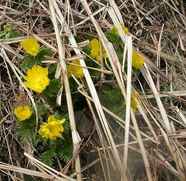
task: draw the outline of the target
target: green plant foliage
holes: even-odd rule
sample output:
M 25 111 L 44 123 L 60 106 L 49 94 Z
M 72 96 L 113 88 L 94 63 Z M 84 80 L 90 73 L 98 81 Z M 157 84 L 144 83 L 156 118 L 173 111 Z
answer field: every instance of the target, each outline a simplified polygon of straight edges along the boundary
M 46 146 L 45 144 L 45 149 L 46 149 L 40 156 L 40 160 L 47 164 L 47 165 L 52 166 L 55 162 L 56 161 L 55 158 L 59 158 L 60 160 L 65 162 L 69 161 L 72 157 L 72 150 L 73 150 L 71 138 L 68 131 L 68 137 L 61 139 L 56 140 L 58 141 L 48 141 Z M 66 129 L 65 132 L 67 132 Z
M 60 80 L 56 79 L 52 79 L 54 80 L 51 80 L 49 85 L 45 91 L 43 92 L 45 96 L 50 97 L 48 98 L 52 97 L 56 96 L 56 95 L 58 92 L 61 86 Z
M 15 30 L 12 25 L 7 23 L 7 25 L 6 23 L 3 27 L 3 29 L 4 30 L 0 31 L 0 38 L 3 39 L 14 38 L 20 35 L 20 33 Z
M 111 43 L 116 44 L 120 46 L 124 45 L 123 44 L 122 40 L 120 38 L 120 36 L 119 36 L 114 28 L 112 28 L 112 29 L 106 32 L 105 34 L 107 38 Z
M 54 157 L 56 156 L 56 148 L 54 147 L 50 147 L 50 148 L 43 152 L 40 157 L 40 160 L 49 166 L 52 166 L 54 161 Z
M 86 105 L 86 100 L 84 96 L 83 96 L 78 92 L 76 92 L 76 93 L 72 95 L 73 102 L 74 108 L 77 112 L 78 111 L 83 110 Z
M 64 137 L 66 138 L 67 136 L 67 138 L 71 136 L 69 136 L 70 128 L 70 124 L 68 119 L 66 115 L 66 119 L 65 116 L 63 116 L 65 119 L 65 121 L 63 125 L 64 127 L 65 132 L 64 133 Z
M 35 64 L 38 64 L 36 65 L 41 64 L 40 60 L 38 63 L 37 59 L 36 61 L 34 57 L 30 55 L 26 55 L 23 60 L 20 66 L 23 70 L 26 70 L 30 68 Z
M 38 104 L 37 105 L 37 109 L 39 117 L 41 117 L 47 114 L 48 112 L 48 106 L 42 103 Z
M 123 116 L 123 114 L 125 106 L 125 101 L 124 103 L 123 99 L 120 89 L 116 87 L 110 86 L 105 86 L 107 85 L 103 86 L 100 92 L 99 91 L 99 96 L 101 100 L 102 101 L 104 106 L 119 116 Z
M 101 73 L 99 71 L 95 70 L 89 69 L 89 72 L 93 80 L 93 81 L 97 81 L 100 77 Z M 100 65 L 99 65 L 92 60 L 92 59 L 87 57 L 86 62 L 87 67 L 91 67 L 100 69 Z M 91 51 L 91 49 L 87 46 L 88 47 L 84 47 L 83 50 L 87 55 L 90 55 Z
M 46 96 L 48 103 L 54 105 L 52 104 L 56 104 L 56 97 L 58 92 L 61 87 L 61 85 L 60 80 L 56 79 L 52 79 L 51 81 L 50 79 L 50 83 L 48 87 L 43 91 L 43 95 Z
M 63 140 L 61 145 L 63 146 L 59 147 L 61 146 L 57 147 L 56 151 L 57 153 L 57 154 L 59 157 L 60 158 L 65 162 L 69 161 L 72 157 L 73 148 L 72 143 L 73 142 L 69 141 L 70 140 L 72 140 L 68 138 L 68 140 L 67 139 Z
M 47 56 L 50 56 L 51 54 L 51 50 L 47 48 L 40 48 L 40 50 L 38 54 L 36 54 L 38 55 L 34 57 L 28 54 L 25 54 L 24 58 L 20 66 L 22 66 L 20 67 L 24 70 L 30 69 L 33 65 L 41 65 L 43 60 L 45 60 Z
M 40 48 L 40 50 L 37 56 L 35 57 L 38 59 L 42 61 L 46 59 L 45 58 L 48 56 L 51 56 L 52 52 L 51 53 L 51 49 L 47 48 Z
M 55 64 L 51 64 L 48 68 L 49 74 L 49 78 L 52 79 L 53 79 L 56 71 L 57 65 Z
M 29 181 L 43 181 L 43 180 L 39 178 L 35 178 L 29 175 L 24 175 L 24 180 Z
M 83 48 L 83 52 L 85 52 L 88 56 L 91 52 L 91 50 L 88 46 Z
M 68 114 L 68 108 L 65 103 L 61 106 L 56 105 L 56 98 L 59 91 L 61 87 L 61 81 L 54 78 L 55 73 L 56 69 L 56 65 L 48 65 L 48 77 L 50 80 L 49 85 L 43 91 L 33 95 L 34 100 L 35 100 L 38 113 L 38 125 L 36 125 L 35 115 L 33 114 L 30 119 L 23 121 L 16 121 L 16 133 L 22 143 L 31 143 L 34 148 L 34 152 L 35 156 L 39 158 L 43 162 L 50 166 L 57 168 L 57 161 L 64 163 L 68 161 L 72 158 L 73 149 L 72 145 L 72 140 L 70 132 L 70 128 Z M 24 56 L 23 60 L 20 62 L 20 66 L 24 72 L 31 68 L 35 65 L 39 65 L 42 66 L 44 60 L 49 56 L 51 56 L 51 53 L 50 49 L 44 48 L 40 48 L 39 53 L 35 56 L 30 55 L 25 52 L 23 56 Z M 46 138 L 40 132 L 41 128 L 45 129 L 52 134 L 56 131 L 56 127 L 52 125 L 54 125 L 54 121 L 50 124 L 50 128 L 45 125 L 49 125 L 49 116 L 55 116 L 55 118 L 61 120 L 66 119 L 62 126 L 61 131 L 64 127 L 64 132 L 62 130 L 60 134 L 56 139 Z M 82 96 L 75 93 L 73 96 L 73 100 L 77 103 L 77 107 L 75 107 L 75 111 L 82 106 L 82 108 L 86 105 L 82 101 Z M 77 84 L 74 83 L 72 86 L 74 92 L 77 92 Z M 32 77 L 37 78 L 40 74 L 39 73 Z M 23 51 L 27 51 L 24 48 Z M 72 78 L 70 81 L 74 81 Z M 19 103 L 19 99 L 17 102 Z M 30 179 L 28 176 L 28 180 Z
M 35 130 L 36 122 L 34 116 L 31 117 L 31 118 L 25 121 L 19 122 L 17 122 L 17 125 L 16 132 L 18 136 L 19 138 L 20 136 L 21 141 L 27 143 L 25 142 L 31 141 L 35 141 L 36 137 L 35 137 L 36 135 L 34 134 Z

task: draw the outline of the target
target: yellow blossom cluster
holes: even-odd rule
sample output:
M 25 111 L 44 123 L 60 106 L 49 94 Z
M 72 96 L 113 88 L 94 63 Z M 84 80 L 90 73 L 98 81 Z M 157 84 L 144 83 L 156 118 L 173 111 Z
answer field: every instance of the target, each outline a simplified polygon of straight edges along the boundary
M 133 68 L 137 69 L 138 70 L 142 68 L 144 64 L 144 57 L 139 53 L 135 50 L 133 48 L 132 59 L 132 64 Z
M 25 39 L 22 41 L 21 42 L 21 46 L 24 50 L 25 52 L 33 56 L 35 56 L 39 53 L 40 47 L 40 46 L 38 42 L 35 38 L 30 37 L 30 38 Z
M 137 111 L 138 103 L 138 97 L 139 95 L 137 91 L 133 91 L 131 97 L 131 107 L 135 113 Z
M 74 60 L 67 66 L 68 77 L 72 76 L 73 75 L 77 78 L 82 78 L 84 76 L 83 71 L 83 69 L 80 64 L 80 60 L 78 59 Z
M 134 69 L 138 70 L 142 68 L 144 64 L 144 57 L 138 52 L 133 48 L 132 59 L 132 64 L 133 68 L 136 68 Z M 113 26 L 113 28 L 111 30 L 112 33 L 116 35 L 118 35 L 118 32 L 116 26 Z M 123 25 L 122 24 L 123 32 L 124 34 L 128 34 L 129 32 L 128 28 Z
M 91 40 L 89 44 L 90 52 L 90 56 L 96 60 L 96 61 L 100 62 L 103 58 L 107 58 L 107 56 L 106 52 L 103 47 L 100 41 L 101 40 L 99 40 L 95 38 Z
M 118 34 L 118 30 L 117 30 L 116 26 L 113 26 L 111 30 L 111 34 L 112 33 L 116 35 Z M 123 34 L 128 34 L 129 32 L 128 28 L 123 25 L 122 24 Z
M 47 122 L 46 122 L 42 124 L 41 125 L 39 130 L 39 134 L 42 138 L 52 140 L 56 140 L 56 139 L 61 137 L 63 132 L 64 132 L 64 129 L 63 124 L 65 121 L 65 119 L 57 119 L 54 115 L 50 115 L 48 118 Z
M 26 87 L 38 93 L 40 93 L 44 91 L 49 84 L 50 83 L 50 79 L 48 77 L 48 68 L 43 67 L 39 65 L 34 65 L 26 71 L 26 75 L 23 77 L 25 81 L 24 84 Z M 45 139 L 54 140 L 58 138 L 62 137 L 62 133 L 64 132 L 63 122 L 64 124 L 65 119 L 59 119 L 54 115 L 50 115 L 47 120 L 47 121 L 41 124 L 38 132 L 41 137 Z M 31 37 L 26 39 L 25 39 L 20 43 L 22 48 L 23 48 L 26 53 L 32 56 L 37 56 L 40 50 L 40 46 L 36 39 Z M 30 118 L 32 114 L 32 110 L 30 106 L 28 105 L 22 105 L 15 107 L 14 112 L 14 113 L 16 117 L 19 121 L 23 121 Z M 75 60 L 72 64 L 68 66 L 68 73 L 71 77 L 71 75 L 75 75 L 76 77 L 81 78 L 83 75 L 83 70 L 80 64 L 79 60 Z
M 23 121 L 30 118 L 32 114 L 32 110 L 30 106 L 28 105 L 18 105 L 20 106 L 16 106 L 14 110 L 14 113 L 16 117 L 18 120 L 19 121 Z
M 34 65 L 32 68 L 27 70 L 26 75 L 24 78 L 26 80 L 25 83 L 26 87 L 27 87 L 34 91 L 38 93 L 40 93 L 48 86 L 50 81 L 48 77 L 48 68 L 45 68 L 39 65 Z

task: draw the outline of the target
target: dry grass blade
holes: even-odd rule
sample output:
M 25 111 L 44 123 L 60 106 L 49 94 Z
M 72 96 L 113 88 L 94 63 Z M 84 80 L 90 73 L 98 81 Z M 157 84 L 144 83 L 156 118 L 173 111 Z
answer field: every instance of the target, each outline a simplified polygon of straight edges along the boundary
M 160 99 L 157 91 L 154 84 L 151 76 L 149 72 L 147 67 L 145 67 L 146 69 L 146 73 L 149 75 L 144 75 L 147 79 L 148 80 L 153 92 L 155 97 L 160 110 L 160 112 L 164 121 L 164 126 L 169 135 L 173 131 L 170 126 L 168 118 L 164 108 Z M 160 129 L 164 138 L 168 148 L 177 166 L 177 170 L 178 169 L 181 176 L 180 177 L 181 180 L 185 179 L 184 178 L 182 171 L 181 172 L 180 167 L 182 168 L 183 167 L 182 163 L 180 166 L 180 155 L 176 152 L 172 150 L 177 150 L 176 143 L 175 145 L 175 140 L 169 140 L 167 133 L 161 128 L 161 126 L 160 125 Z
M 141 152 L 143 159 L 146 171 L 147 177 L 149 181 L 153 181 L 152 172 L 151 174 L 150 166 L 147 155 L 146 149 L 145 149 L 143 141 L 140 134 L 139 128 L 137 124 L 137 121 L 134 115 L 134 113 L 131 113 L 132 121 L 135 129 L 138 142 L 138 143 L 140 147 Z
M 122 180 L 128 180 L 126 174 L 127 176 L 127 169 L 128 151 L 129 133 L 130 124 L 130 120 L 131 104 L 131 97 L 132 85 L 131 87 L 132 71 L 132 39 L 131 37 L 127 37 L 127 51 L 128 49 L 127 56 L 127 83 L 126 100 L 126 105 L 125 122 L 125 133 L 124 142 L 125 146 L 123 160 L 123 171 Z
M 152 78 L 149 71 L 147 66 L 145 64 L 145 68 L 143 72 L 144 76 L 146 77 L 149 84 L 149 86 L 150 86 L 155 98 L 162 116 L 164 122 L 164 126 L 168 133 L 169 133 L 173 132 L 171 130 L 170 123 L 167 116 L 165 109 L 160 99 L 159 94 L 157 91 L 156 87 L 155 86 Z
M 74 154 L 79 148 L 79 144 L 80 140 L 79 135 L 76 129 L 73 106 L 72 101 L 70 88 L 68 79 L 67 75 L 67 71 L 65 61 L 65 51 L 63 48 L 62 42 L 61 41 L 60 34 L 59 30 L 56 16 L 54 6 L 55 6 L 54 1 L 50 0 L 49 1 L 49 5 L 51 13 L 52 20 L 54 27 L 55 30 L 58 47 L 59 59 L 60 62 L 59 62 L 57 70 L 56 70 L 58 75 L 59 74 L 61 73 L 60 71 L 62 71 L 62 77 L 63 75 L 62 79 L 64 80 L 65 93 L 66 93 L 67 104 L 69 115 L 70 124 L 72 133 L 73 144 L 74 148 Z M 76 161 L 75 159 L 76 165 L 77 177 L 78 181 L 81 181 L 81 173 L 79 156 L 77 156 Z
M 90 88 L 92 96 L 95 102 L 95 103 L 98 113 L 100 120 L 102 120 L 101 123 L 103 126 L 103 130 L 105 131 L 107 138 L 109 142 L 113 148 L 112 153 L 113 151 L 113 156 L 115 157 L 115 161 L 117 166 L 120 171 L 121 167 L 121 161 L 117 150 L 109 128 L 107 123 L 106 120 L 104 113 L 100 104 L 100 102 L 93 84 L 92 81 L 89 81 L 91 87 Z M 97 29 L 99 36 L 100 34 L 100 39 L 104 41 L 104 46 L 107 46 L 107 50 L 106 48 L 107 54 L 111 55 L 110 56 L 109 59 L 113 59 L 110 57 L 112 57 L 111 52 L 108 51 L 108 46 L 106 45 L 105 38 L 104 34 L 101 31 L 101 30 L 96 21 L 92 15 L 91 11 L 88 4 L 86 0 L 81 0 L 82 5 L 83 5 L 87 12 L 90 17 L 91 21 L 93 21 L 93 25 L 94 24 L 96 29 Z M 89 76 L 89 75 L 88 71 L 84 70 L 85 77 Z M 81 65 L 85 66 L 85 65 L 83 60 L 79 60 L 81 61 Z
M 50 175 L 37 171 L 29 169 L 27 169 L 20 167 L 15 166 L 3 163 L 0 162 L 0 170 L 3 170 L 16 172 L 21 173 L 27 175 L 33 176 L 35 177 L 39 177 L 45 179 L 54 179 L 54 177 Z
M 24 154 L 31 162 L 32 163 L 37 165 L 44 170 L 49 173 L 56 178 L 62 181 L 76 181 L 72 178 L 67 176 L 62 173 L 57 171 L 54 169 L 53 169 L 40 161 L 36 159 L 27 153 L 24 153 Z

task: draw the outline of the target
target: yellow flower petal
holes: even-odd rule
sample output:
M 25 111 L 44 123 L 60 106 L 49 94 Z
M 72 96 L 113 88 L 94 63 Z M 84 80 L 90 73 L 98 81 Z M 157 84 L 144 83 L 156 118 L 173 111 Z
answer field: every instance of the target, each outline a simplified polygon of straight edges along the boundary
M 15 115 L 19 121 L 23 121 L 30 118 L 32 114 L 32 110 L 30 106 L 28 105 L 21 105 L 16 107 L 15 106 L 14 113 Z
M 34 91 L 38 93 L 40 93 L 48 86 L 50 81 L 48 77 L 48 69 L 38 65 L 34 65 L 30 70 L 29 68 L 26 74 L 28 74 L 23 78 L 26 80 L 25 83 L 26 87 L 27 87 Z
M 36 56 L 39 52 L 40 46 L 38 42 L 35 38 L 26 38 L 28 39 L 23 39 L 25 40 L 21 41 L 21 46 L 24 50 L 25 52 L 33 56 Z
M 73 60 L 71 65 L 70 63 L 67 67 L 67 69 L 68 75 L 69 77 L 73 75 L 77 78 L 82 78 L 84 76 L 83 71 L 83 69 L 80 64 L 80 60 L 78 58 L 77 60 Z
M 101 43 L 98 39 L 95 38 L 91 40 L 89 44 L 89 46 L 91 53 L 90 51 L 90 56 L 95 59 L 99 62 L 104 58 L 107 58 L 107 55 Z
M 138 111 L 137 110 L 138 104 L 138 96 L 139 96 L 137 91 L 133 91 L 131 97 L 131 106 L 134 112 Z
M 144 57 L 139 53 L 135 50 L 133 48 L 132 59 L 132 64 L 133 68 L 137 69 L 137 70 L 142 68 L 144 64 Z M 116 26 L 120 25 L 119 24 L 115 26 L 114 25 L 111 31 L 114 35 L 118 35 L 118 32 Z M 126 34 L 128 34 L 129 31 L 128 28 L 123 25 L 121 25 L 123 29 L 123 33 Z
M 143 67 L 144 63 L 144 57 L 135 50 L 133 48 L 132 59 L 132 64 L 133 68 L 137 69 L 141 69 Z
M 118 35 L 118 31 L 116 27 L 116 26 L 120 25 L 119 24 L 117 25 L 112 27 L 111 31 L 114 35 Z M 128 34 L 129 32 L 128 28 L 123 25 L 121 25 L 123 30 L 123 34 Z
M 61 137 L 63 132 L 64 132 L 64 129 L 63 124 L 65 120 L 66 119 L 59 120 L 61 119 L 57 119 L 54 115 L 50 115 L 48 118 L 47 122 L 42 124 L 40 127 L 39 131 L 39 135 L 43 137 L 45 139 L 56 140 L 56 139 Z

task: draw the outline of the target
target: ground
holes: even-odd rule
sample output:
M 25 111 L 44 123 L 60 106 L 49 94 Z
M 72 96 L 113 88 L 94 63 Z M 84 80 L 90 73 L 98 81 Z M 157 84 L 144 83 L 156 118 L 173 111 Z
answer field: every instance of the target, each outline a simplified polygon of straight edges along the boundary
M 169 0 L 160 1 L 156 0 L 124 0 L 96 0 L 92 1 L 82 0 L 67 1 L 49 0 L 0 0 L 0 145 L 0 180 L 78 180 L 111 181 L 115 180 L 138 181 L 182 181 L 186 180 L 185 172 L 186 166 L 185 144 L 186 112 L 186 90 L 186 63 L 185 43 L 186 31 L 186 4 L 184 0 L 177 1 Z

